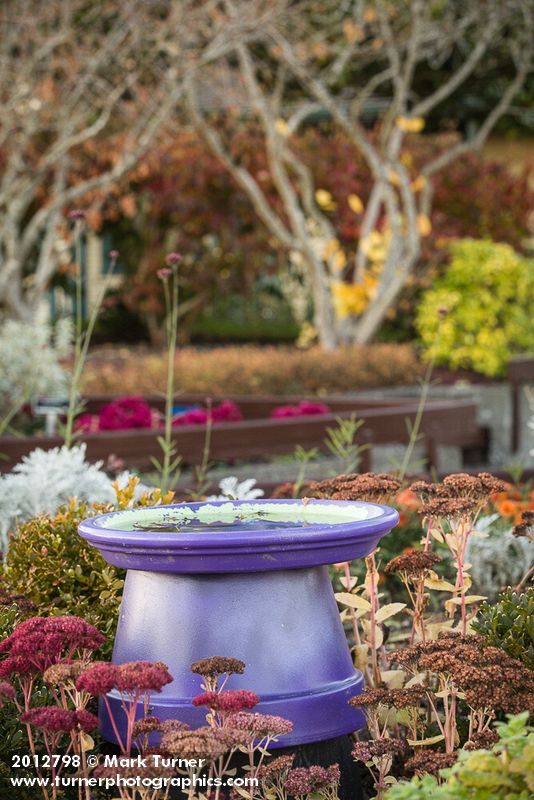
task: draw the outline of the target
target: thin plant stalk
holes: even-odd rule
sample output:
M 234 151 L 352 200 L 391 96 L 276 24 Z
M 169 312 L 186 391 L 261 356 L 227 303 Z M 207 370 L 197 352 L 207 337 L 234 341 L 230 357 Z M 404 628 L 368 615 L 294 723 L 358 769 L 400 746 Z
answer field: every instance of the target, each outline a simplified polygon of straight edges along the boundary
M 77 219 L 75 225 L 75 246 L 77 265 L 76 288 L 76 309 L 74 355 L 74 362 L 72 378 L 69 391 L 69 399 L 64 432 L 64 443 L 66 447 L 71 447 L 75 438 L 74 423 L 76 417 L 80 410 L 78 398 L 80 383 L 94 329 L 106 294 L 110 285 L 119 254 L 116 250 L 110 252 L 110 264 L 108 272 L 89 317 L 85 333 L 83 329 L 82 286 L 81 263 L 81 239 L 83 232 L 83 220 Z
M 166 259 L 167 267 L 159 270 L 158 274 L 163 284 L 166 310 L 165 326 L 167 351 L 167 369 L 165 399 L 164 430 L 163 435 L 158 437 L 158 442 L 162 451 L 162 460 L 152 459 L 158 473 L 158 482 L 163 493 L 168 492 L 175 484 L 177 479 L 176 470 L 182 458 L 176 454 L 176 449 L 172 440 L 174 414 L 173 409 L 175 389 L 175 360 L 177 340 L 178 312 L 179 293 L 178 288 L 178 274 L 177 267 L 181 259 L 180 255 L 176 253 L 170 253 Z

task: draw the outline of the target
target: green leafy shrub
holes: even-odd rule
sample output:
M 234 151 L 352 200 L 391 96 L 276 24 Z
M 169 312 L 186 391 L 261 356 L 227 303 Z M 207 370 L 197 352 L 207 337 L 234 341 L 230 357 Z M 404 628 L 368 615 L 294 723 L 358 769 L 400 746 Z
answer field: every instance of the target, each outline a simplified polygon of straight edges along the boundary
M 107 649 L 111 648 L 117 621 L 124 580 L 124 571 L 106 563 L 99 552 L 78 535 L 78 525 L 84 519 L 93 515 L 136 505 L 151 505 L 172 500 L 172 492 L 163 498 L 159 489 L 145 494 L 135 504 L 133 498 L 137 479 L 131 479 L 129 488 L 117 491 L 117 504 L 111 505 L 77 503 L 74 499 L 54 516 L 39 515 L 21 524 L 11 542 L 5 560 L 2 584 L 5 591 L 19 593 L 37 605 L 32 615 L 67 615 L 80 616 L 108 636 Z
M 481 607 L 473 626 L 480 635 L 484 636 L 488 644 L 499 647 L 511 656 L 520 660 L 534 670 L 534 586 L 521 593 L 515 592 L 510 588 L 499 595 L 498 602 L 492 605 L 486 602 Z
M 451 246 L 452 261 L 445 275 L 435 283 L 434 287 L 425 292 L 418 310 L 416 325 L 425 348 L 427 359 L 434 355 L 436 363 L 454 368 L 471 369 L 489 376 L 504 375 L 510 356 L 534 350 L 534 328 L 532 324 L 534 313 L 534 262 L 517 254 L 509 245 L 466 239 L 458 241 Z M 440 320 L 439 308 L 446 308 L 448 313 L 444 320 Z
M 528 725 L 528 712 L 509 717 L 507 723 L 496 723 L 499 733 L 499 741 L 489 750 L 460 751 L 458 761 L 452 768 L 440 771 L 445 780 L 439 785 L 435 776 L 427 775 L 421 778 L 417 777 L 408 782 L 401 782 L 391 787 L 384 796 L 388 800 L 525 800 L 533 796 L 534 788 L 534 728 Z

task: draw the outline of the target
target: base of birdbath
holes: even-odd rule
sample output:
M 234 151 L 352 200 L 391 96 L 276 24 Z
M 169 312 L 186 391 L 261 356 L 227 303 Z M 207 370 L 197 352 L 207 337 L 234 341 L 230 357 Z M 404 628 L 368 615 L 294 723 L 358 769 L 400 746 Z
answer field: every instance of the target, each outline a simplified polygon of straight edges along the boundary
M 323 741 L 352 732 L 364 724 L 361 712 L 348 705 L 348 700 L 363 689 L 363 676 L 354 669 L 326 565 L 365 556 L 398 521 L 397 511 L 376 504 L 310 500 L 182 504 L 115 512 L 90 519 L 80 524 L 80 532 L 112 564 L 128 568 L 113 655 L 115 664 L 135 660 L 164 661 L 175 679 L 151 699 L 152 714 L 163 720 L 177 718 L 194 727 L 204 724 L 206 712 L 191 705 L 192 698 L 200 692 L 199 677 L 190 672 L 190 663 L 216 654 L 238 658 L 246 663 L 244 675 L 233 675 L 227 688 L 247 688 L 261 697 L 256 710 L 289 718 L 293 723 L 292 733 L 279 739 L 277 747 Z M 101 706 L 101 727 L 104 738 L 115 741 L 107 710 Z M 119 696 L 112 692 L 107 697 L 116 722 L 122 719 Z

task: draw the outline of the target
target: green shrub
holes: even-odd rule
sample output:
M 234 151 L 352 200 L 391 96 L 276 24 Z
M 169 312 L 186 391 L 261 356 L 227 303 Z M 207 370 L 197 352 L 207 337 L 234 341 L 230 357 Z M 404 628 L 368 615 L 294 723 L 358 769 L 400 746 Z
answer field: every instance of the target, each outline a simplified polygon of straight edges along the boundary
M 162 498 L 159 489 L 145 494 L 134 504 L 133 496 L 137 479 L 133 479 L 126 490 L 117 490 L 117 505 L 90 505 L 72 500 L 69 506 L 62 508 L 55 516 L 39 515 L 21 524 L 10 544 L 5 560 L 2 584 L 4 591 L 18 593 L 36 604 L 36 610 L 26 615 L 78 615 L 95 626 L 110 638 L 103 649 L 104 655 L 108 655 L 113 642 L 124 580 L 124 571 L 106 563 L 99 552 L 78 535 L 77 528 L 82 520 L 93 515 L 139 504 L 148 505 L 172 501 L 172 493 Z
M 450 769 L 442 770 L 441 774 L 446 780 L 439 785 L 435 776 L 427 775 L 421 778 L 416 777 L 409 782 L 401 782 L 391 787 L 385 794 L 385 800 L 527 800 L 533 796 L 534 788 L 534 729 L 528 725 L 528 712 L 509 717 L 507 723 L 496 723 L 499 733 L 499 740 L 491 750 L 460 751 L 457 763 Z
M 471 369 L 489 376 L 504 375 L 510 356 L 534 350 L 534 262 L 517 254 L 509 245 L 466 239 L 458 241 L 451 246 L 452 261 L 444 277 L 438 280 L 432 289 L 425 292 L 418 310 L 416 325 L 428 358 L 434 356 L 437 364 L 458 368 Z M 448 310 L 447 316 L 441 321 L 439 311 L 440 307 Z
M 488 644 L 499 647 L 512 657 L 520 660 L 530 668 L 534 670 L 534 586 L 521 593 L 515 592 L 510 588 L 499 595 L 498 602 L 492 605 L 486 602 L 482 605 L 473 626 L 480 635 L 484 636 Z

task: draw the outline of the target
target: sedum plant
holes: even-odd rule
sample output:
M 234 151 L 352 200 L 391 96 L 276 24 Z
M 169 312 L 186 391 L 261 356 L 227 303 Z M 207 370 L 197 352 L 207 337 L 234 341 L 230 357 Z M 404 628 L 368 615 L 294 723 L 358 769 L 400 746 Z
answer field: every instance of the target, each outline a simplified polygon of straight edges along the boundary
M 489 645 L 499 647 L 511 656 L 521 661 L 530 668 L 534 670 L 534 587 L 530 587 L 525 591 L 521 593 L 509 588 L 499 595 L 498 602 L 492 605 L 486 602 L 481 607 L 477 618 L 473 623 L 473 628 L 483 637 Z
M 448 366 L 454 369 L 471 369 L 489 376 L 504 375 L 510 356 L 534 350 L 534 329 L 531 322 L 534 312 L 534 263 L 513 251 L 510 245 L 466 239 L 455 242 L 451 247 L 452 260 L 446 274 L 424 293 L 417 315 L 417 329 L 422 340 L 427 358 L 433 358 L 436 364 Z M 446 318 L 441 322 L 437 311 L 442 307 L 448 310 Z

